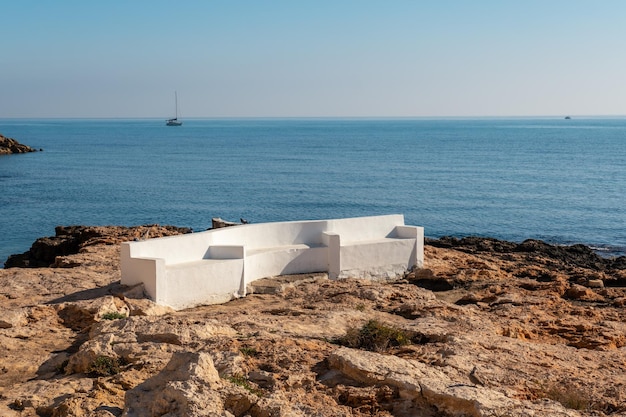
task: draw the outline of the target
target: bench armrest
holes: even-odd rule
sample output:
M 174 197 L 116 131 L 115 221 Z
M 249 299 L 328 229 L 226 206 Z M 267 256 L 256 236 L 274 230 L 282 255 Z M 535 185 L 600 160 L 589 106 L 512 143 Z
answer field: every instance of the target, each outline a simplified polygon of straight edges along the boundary
M 416 239 L 416 243 L 415 245 L 414 252 L 411 257 L 410 266 L 422 268 L 424 263 L 424 228 L 417 226 L 396 226 L 395 229 L 397 238 L 408 239 L 406 238 Z
M 143 284 L 145 293 L 154 301 L 158 303 L 162 294 L 160 286 L 162 286 L 165 274 L 165 260 L 161 258 L 122 258 L 121 279 L 121 284 L 129 286 L 133 286 L 139 284 Z
M 395 226 L 395 233 L 397 238 L 420 238 L 420 231 L 423 237 L 423 228 L 415 226 Z
M 328 273 L 330 279 L 335 279 L 339 276 L 341 268 L 340 259 L 340 252 L 341 238 L 339 234 L 334 232 L 322 232 L 322 243 L 328 247 Z

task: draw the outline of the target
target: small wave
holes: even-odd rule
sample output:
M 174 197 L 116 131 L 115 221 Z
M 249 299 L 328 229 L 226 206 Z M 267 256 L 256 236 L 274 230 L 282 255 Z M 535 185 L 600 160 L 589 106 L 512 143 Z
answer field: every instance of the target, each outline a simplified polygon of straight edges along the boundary
M 588 245 L 592 250 L 600 256 L 604 258 L 613 258 L 617 257 L 626 256 L 626 247 L 622 247 L 603 245 Z

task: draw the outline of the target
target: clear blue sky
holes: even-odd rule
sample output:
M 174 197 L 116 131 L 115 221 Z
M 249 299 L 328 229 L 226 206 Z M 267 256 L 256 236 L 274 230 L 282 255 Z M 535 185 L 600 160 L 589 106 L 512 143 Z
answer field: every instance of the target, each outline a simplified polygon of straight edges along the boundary
M 515 1 L 321 0 L 312 1 L 208 0 L 184 1 L 138 0 L 76 1 L 0 0 L 3 33 L 0 43 L 0 118 L 21 117 L 166 117 L 172 115 L 174 90 L 178 91 L 180 114 L 185 117 L 416 116 L 626 115 L 626 1 L 532 0 Z

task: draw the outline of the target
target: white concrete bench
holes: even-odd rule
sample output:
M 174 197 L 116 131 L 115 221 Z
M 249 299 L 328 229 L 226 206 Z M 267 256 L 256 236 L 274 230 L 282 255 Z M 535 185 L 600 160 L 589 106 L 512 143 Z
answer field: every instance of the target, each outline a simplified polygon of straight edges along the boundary
M 246 285 L 260 278 L 297 273 L 328 272 L 331 279 L 348 277 L 393 278 L 413 267 L 423 266 L 423 227 L 405 226 L 402 214 L 342 219 L 248 224 L 205 231 L 196 233 L 123 243 L 121 249 L 122 284 L 131 285 L 143 283 L 148 296 L 158 303 L 180 309 L 201 305 L 221 303 L 246 294 Z

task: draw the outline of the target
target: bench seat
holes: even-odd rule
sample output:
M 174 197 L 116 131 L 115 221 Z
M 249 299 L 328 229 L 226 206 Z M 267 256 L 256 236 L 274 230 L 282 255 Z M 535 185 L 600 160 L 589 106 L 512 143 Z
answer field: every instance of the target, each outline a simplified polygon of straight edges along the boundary
M 305 272 L 322 272 L 327 270 L 328 264 L 328 247 L 320 244 L 298 244 L 294 245 L 290 245 L 261 248 L 246 251 L 246 267 L 250 269 L 249 282 L 262 278 L 281 275 L 295 274 Z
M 307 250 L 313 248 L 326 247 L 321 244 L 303 244 L 296 244 L 286 245 L 267 247 L 263 247 L 247 250 L 246 253 L 249 256 L 257 254 L 264 253 L 280 251 L 300 251 Z
M 390 278 L 398 275 L 411 268 L 413 265 L 411 260 L 415 258 L 414 249 L 416 245 L 416 239 L 410 238 L 380 238 L 361 241 L 342 242 L 340 246 L 340 266 L 337 278 L 344 278 L 352 276 L 358 276 L 370 278 Z
M 167 265 L 167 269 L 172 271 L 181 270 L 203 269 L 206 268 L 214 268 L 219 266 L 219 264 L 226 264 L 241 263 L 244 259 L 202 259 L 194 261 L 190 261 Z

